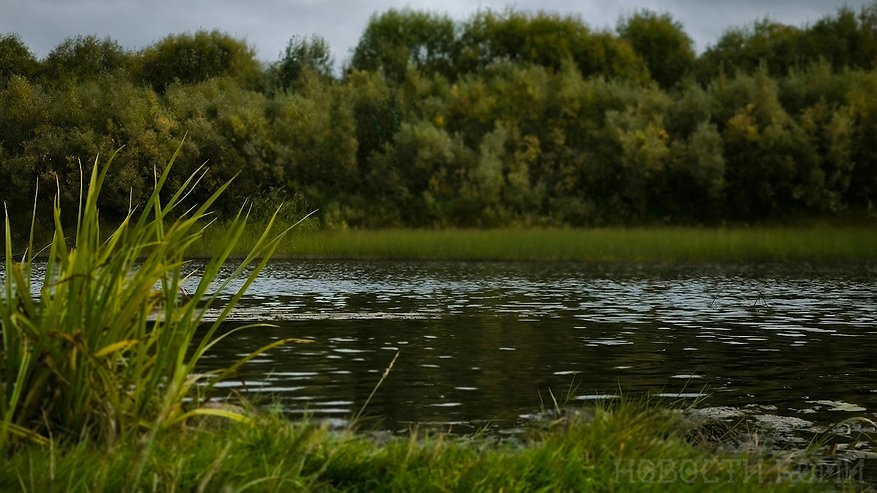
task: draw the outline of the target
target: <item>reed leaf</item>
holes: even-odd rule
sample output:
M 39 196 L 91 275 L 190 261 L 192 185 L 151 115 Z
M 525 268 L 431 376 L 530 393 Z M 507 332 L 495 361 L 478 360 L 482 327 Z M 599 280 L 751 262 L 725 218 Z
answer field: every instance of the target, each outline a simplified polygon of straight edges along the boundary
M 25 253 L 16 262 L 12 247 L 12 229 L 7 212 L 5 223 L 4 289 L 0 307 L 0 331 L 3 345 L 0 359 L 0 448 L 24 439 L 39 442 L 45 436 L 78 438 L 87 437 L 110 444 L 128 434 L 174 426 L 196 416 L 220 416 L 239 421 L 240 415 L 207 407 L 208 391 L 217 378 L 228 375 L 253 357 L 243 359 L 203 384 L 195 372 L 199 360 L 217 337 L 218 329 L 267 262 L 288 229 L 277 233 L 273 217 L 257 242 L 227 276 L 219 276 L 247 225 L 248 205 L 243 205 L 216 245 L 216 253 L 204 266 L 196 289 L 189 297 L 181 298 L 187 249 L 201 239 L 211 220 L 210 208 L 231 183 L 223 183 L 202 204 L 185 203 L 208 170 L 202 165 L 187 177 L 176 191 L 163 190 L 179 153 L 179 147 L 159 175 L 156 171 L 155 187 L 142 208 L 132 208 L 121 222 L 104 236 L 99 211 L 99 196 L 115 154 L 103 163 L 96 159 L 86 186 L 81 189 L 74 237 L 68 241 L 57 195 L 52 212 L 54 231 L 44 262 L 44 272 L 36 296 L 31 286 L 34 260 L 34 220 Z M 207 313 L 218 311 L 220 315 L 202 332 L 198 331 Z M 227 299 L 227 289 L 236 278 L 243 278 L 242 286 Z M 280 343 L 262 348 L 267 351 Z

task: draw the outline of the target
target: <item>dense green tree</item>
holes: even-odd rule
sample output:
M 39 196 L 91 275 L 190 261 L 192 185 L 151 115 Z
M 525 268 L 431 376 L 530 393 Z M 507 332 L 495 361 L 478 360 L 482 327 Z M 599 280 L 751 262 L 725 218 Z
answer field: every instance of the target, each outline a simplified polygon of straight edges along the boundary
M 724 90 L 737 94 L 734 114 L 725 123 L 723 135 L 725 141 L 728 188 L 728 213 L 741 218 L 781 216 L 793 210 L 814 211 L 826 208 L 825 178 L 818 147 L 807 137 L 807 133 L 795 119 L 785 111 L 779 100 L 777 83 L 763 69 L 750 76 L 741 76 L 731 82 Z
M 201 190 L 206 193 L 237 175 L 229 194 L 235 201 L 258 195 L 264 187 L 277 183 L 283 174 L 275 162 L 270 122 L 268 118 L 268 100 L 264 94 L 241 87 L 234 78 L 216 77 L 198 84 L 176 85 L 169 88 L 166 94 L 167 111 L 176 124 L 179 132 L 187 135 L 187 143 L 184 149 L 184 164 L 176 168 L 175 180 L 185 178 L 197 166 L 205 162 L 209 165 L 210 171 Z
M 853 117 L 849 107 L 839 107 L 820 102 L 810 107 L 801 114 L 799 123 L 806 136 L 807 144 L 812 147 L 817 155 L 818 163 L 813 169 L 807 170 L 811 175 L 803 180 L 805 187 L 800 189 L 800 193 L 805 199 L 809 208 L 836 212 L 845 208 L 844 197 L 850 185 L 854 165 L 852 153 L 853 133 Z
M 618 31 L 621 38 L 629 42 L 634 49 L 643 59 L 653 79 L 663 88 L 668 89 L 673 87 L 687 74 L 694 64 L 696 58 L 693 47 L 693 42 L 679 22 L 674 20 L 668 12 L 660 14 L 647 10 L 642 10 L 622 19 L 618 26 Z
M 23 43 L 18 35 L 13 33 L 0 35 L 0 85 L 9 80 L 12 76 L 31 77 L 36 74 L 39 66 L 37 61 L 27 46 Z
M 803 68 L 791 70 L 787 76 L 778 79 L 780 100 L 784 107 L 792 114 L 798 114 L 810 107 L 821 102 L 836 105 L 843 104 L 850 81 L 851 72 L 845 70 L 835 71 L 827 60 L 822 59 Z
M 508 61 L 532 63 L 554 69 L 559 69 L 562 63 L 573 58 L 575 53 L 591 34 L 589 30 L 580 19 L 573 17 L 563 17 L 553 14 L 540 13 L 535 15 L 510 10 L 502 15 L 492 11 L 484 11 L 475 15 L 464 25 L 457 57 L 457 62 L 462 70 L 470 72 L 481 70 L 495 63 Z
M 845 7 L 839 9 L 836 15 L 824 17 L 803 31 L 798 46 L 799 51 L 808 62 L 823 59 L 829 61 L 835 69 L 852 68 L 873 69 L 877 63 L 877 3 L 863 7 L 858 15 L 852 9 Z
M 320 36 L 315 35 L 308 37 L 295 36 L 290 39 L 279 62 L 274 67 L 274 71 L 279 87 L 286 89 L 297 88 L 303 84 L 303 79 L 309 76 L 315 76 L 329 79 L 332 75 L 332 67 L 333 63 L 328 43 Z
M 600 76 L 613 79 L 620 79 L 638 82 L 649 82 L 649 76 L 648 69 L 642 59 L 628 42 L 621 40 L 607 32 L 599 32 L 593 34 L 591 38 L 578 49 L 574 56 L 574 60 L 582 74 L 587 77 L 594 76 Z
M 57 183 L 69 212 L 77 208 L 80 168 L 87 173 L 95 155 L 119 151 L 101 208 L 117 218 L 142 201 L 152 175 L 185 137 L 181 158 L 170 180 L 177 183 L 202 162 L 210 168 L 197 196 L 236 176 L 219 213 L 235 212 L 245 198 L 255 199 L 257 215 L 267 213 L 271 200 L 294 200 L 299 210 L 319 208 L 323 224 L 340 227 L 417 226 L 594 225 L 774 220 L 811 214 L 845 214 L 877 211 L 877 81 L 870 46 L 875 16 L 873 6 L 857 14 L 844 10 L 801 28 L 765 21 L 727 33 L 697 61 L 693 77 L 667 59 L 690 60 L 690 42 L 673 19 L 643 10 L 619 22 L 619 34 L 591 30 L 577 18 L 545 14 L 482 12 L 461 23 L 428 13 L 393 11 L 374 17 L 361 42 L 358 56 L 340 79 L 332 78 L 328 48 L 320 38 L 293 38 L 279 60 L 264 71 L 244 42 L 215 31 L 169 37 L 133 56 L 108 39 L 71 38 L 54 50 L 51 61 L 41 66 L 15 36 L 0 37 L 0 160 L 0 196 L 18 221 L 29 213 L 35 183 L 43 190 L 40 207 L 49 207 Z
M 6 204 L 7 209 L 17 220 L 23 218 L 26 211 L 30 210 L 36 178 L 34 162 L 36 156 L 28 154 L 27 142 L 34 137 L 37 127 L 44 125 L 49 121 L 48 114 L 45 110 L 45 100 L 47 96 L 41 88 L 33 82 L 20 77 L 12 77 L 4 87 L 0 85 L 0 200 Z
M 92 35 L 69 38 L 54 48 L 42 63 L 43 73 L 43 78 L 48 81 L 53 81 L 75 79 L 85 79 L 117 72 L 125 72 L 131 69 L 132 62 L 132 56 L 115 41 L 109 38 L 102 39 Z
M 852 150 L 851 163 L 853 167 L 848 194 L 845 197 L 848 202 L 858 207 L 866 208 L 872 216 L 877 215 L 877 144 L 877 101 L 873 96 L 877 91 L 877 74 L 872 71 L 849 74 L 845 98 L 854 124 L 853 139 L 851 143 Z
M 770 74 L 776 76 L 786 75 L 790 68 L 800 66 L 805 60 L 799 49 L 801 34 L 801 29 L 769 20 L 763 19 L 746 28 L 728 30 L 715 45 L 709 47 L 699 59 L 699 76 L 703 82 L 723 73 L 733 76 L 737 71 L 752 73 L 764 64 Z
M 592 31 L 577 17 L 540 13 L 534 15 L 513 11 L 499 14 L 489 10 L 477 14 L 464 24 L 455 57 L 457 72 L 478 72 L 498 63 L 530 63 L 558 71 L 563 64 L 573 61 L 584 76 L 599 75 L 643 80 L 649 77 L 643 61 L 626 41 L 622 41 L 610 33 Z
M 667 174 L 668 190 L 663 199 L 665 208 L 664 212 L 671 215 L 673 220 L 714 220 L 723 215 L 725 192 L 727 187 L 725 154 L 723 138 L 714 124 L 704 120 L 698 124 L 686 139 L 673 142 L 671 149 L 671 158 L 668 164 Z
M 666 170 L 670 155 L 670 137 L 664 128 L 663 117 L 671 103 L 670 99 L 662 92 L 644 92 L 637 95 L 643 104 L 626 106 L 624 110 L 607 112 L 606 121 L 612 140 L 618 151 L 615 159 L 606 162 L 616 169 L 617 180 L 615 187 L 621 208 L 620 215 L 626 216 L 633 220 L 647 218 L 650 212 L 649 208 L 656 203 L 656 198 L 668 193 L 665 182 Z
M 184 83 L 194 83 L 203 82 L 215 77 L 224 76 L 233 78 L 240 84 L 247 88 L 259 88 L 262 82 L 262 70 L 253 49 L 243 41 L 216 30 L 210 31 L 200 30 L 192 34 L 188 33 L 168 36 L 142 51 L 141 58 L 140 77 L 156 89 L 162 91 L 175 82 Z
M 32 81 L 18 77 L 12 77 L 5 87 L 0 87 L 0 145 L 8 150 L 11 155 L 18 155 L 22 150 L 22 144 L 32 137 L 37 127 L 49 123 L 49 115 L 46 109 L 45 99 L 49 97 L 41 86 Z
M 480 146 L 476 164 L 467 174 L 460 188 L 460 209 L 468 212 L 468 225 L 486 225 L 501 224 L 508 220 L 509 215 L 503 202 L 502 194 L 506 187 L 505 168 L 509 156 L 506 148 L 510 133 L 503 127 L 498 128 L 484 137 Z
M 368 176 L 368 165 L 371 155 L 381 150 L 385 145 L 392 140 L 402 121 L 402 110 L 397 89 L 390 85 L 381 72 L 370 72 L 356 71 L 348 75 L 346 89 L 349 93 L 349 100 L 353 110 L 356 123 L 356 136 L 358 144 L 357 155 L 357 161 Z
M 276 103 L 278 108 L 271 126 L 272 140 L 276 145 L 276 172 L 283 175 L 277 177 L 277 183 L 282 184 L 283 189 L 300 193 L 306 206 L 321 209 L 324 220 L 334 225 L 342 225 L 346 222 L 356 222 L 357 218 L 349 208 L 351 197 L 358 189 L 358 181 L 356 128 L 353 107 L 349 104 L 345 89 L 311 79 L 294 94 L 278 96 Z
M 353 53 L 350 66 L 353 70 L 370 71 L 381 71 L 387 79 L 393 82 L 401 82 L 410 68 L 428 74 L 436 73 L 449 74 L 451 70 L 453 49 L 455 44 L 455 26 L 453 21 L 447 17 L 420 11 L 392 9 L 382 14 L 372 16 Z
M 392 146 L 387 146 L 383 153 L 373 157 L 373 169 L 387 179 L 378 198 L 383 201 L 389 201 L 397 207 L 402 224 L 409 226 L 423 225 L 430 226 L 445 226 L 449 224 L 472 221 L 471 212 L 462 207 L 459 191 L 469 168 L 474 164 L 474 155 L 461 141 L 430 122 L 403 123 L 394 138 Z
M 722 36 L 715 45 L 709 47 L 697 62 L 699 78 L 704 82 L 723 72 L 731 76 L 737 71 L 752 73 L 763 63 L 772 76 L 786 76 L 790 70 L 803 68 L 821 60 L 827 61 L 835 70 L 847 68 L 872 69 L 877 63 L 877 3 L 863 8 L 858 14 L 846 7 L 839 9 L 836 15 L 823 17 L 810 26 L 798 27 L 784 25 L 765 18 L 745 28 L 731 29 Z
M 57 183 L 61 185 L 61 199 L 69 213 L 76 212 L 81 170 L 88 172 L 96 154 L 106 156 L 121 148 L 102 200 L 102 206 L 109 217 L 121 217 L 128 209 L 131 200 L 136 202 L 143 198 L 153 166 L 164 161 L 173 148 L 172 135 L 158 100 L 151 90 L 139 87 L 120 75 L 107 75 L 72 84 L 66 84 L 45 90 L 23 79 L 12 81 L 3 94 L 2 113 L 9 118 L 0 119 L 10 152 L 4 167 L 4 182 L 12 199 L 22 211 L 21 199 L 33 200 L 19 190 L 33 190 L 35 180 L 40 181 L 41 205 L 49 207 Z

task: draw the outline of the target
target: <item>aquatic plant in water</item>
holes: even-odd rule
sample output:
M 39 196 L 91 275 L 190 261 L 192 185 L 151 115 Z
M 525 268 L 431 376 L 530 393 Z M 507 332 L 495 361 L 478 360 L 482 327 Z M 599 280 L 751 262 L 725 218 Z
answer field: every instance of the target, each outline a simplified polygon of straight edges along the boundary
M 249 418 L 231 409 L 206 405 L 209 389 L 251 356 L 218 373 L 195 374 L 195 366 L 207 350 L 224 336 L 218 329 L 273 253 L 288 228 L 279 231 L 272 216 L 256 242 L 226 278 L 220 279 L 220 269 L 229 257 L 246 226 L 249 215 L 245 204 L 224 230 L 191 295 L 180 296 L 187 250 L 209 227 L 210 207 L 231 183 L 227 181 L 202 204 L 186 205 L 186 198 L 207 171 L 203 166 L 190 175 L 176 191 L 163 190 L 179 149 L 161 173 L 156 172 L 155 186 L 143 208 L 129 211 L 123 221 L 106 235 L 102 232 L 98 198 L 115 154 L 102 164 L 96 158 L 87 188 L 81 186 L 79 208 L 73 238 L 69 245 L 57 195 L 53 207 L 54 234 L 50 243 L 41 253 L 46 267 L 40 276 L 34 269 L 34 227 L 32 222 L 27 248 L 17 261 L 13 253 L 12 234 L 8 211 L 5 222 L 5 278 L 0 305 L 2 345 L 0 360 L 0 449 L 23 440 L 44 443 L 51 438 L 88 439 L 110 444 L 133 433 L 159 431 L 198 415 L 215 415 L 245 422 Z M 211 309 L 219 314 L 205 329 L 199 330 L 205 313 Z M 230 290 L 232 280 L 244 279 L 237 289 Z M 289 341 L 275 341 L 263 350 Z

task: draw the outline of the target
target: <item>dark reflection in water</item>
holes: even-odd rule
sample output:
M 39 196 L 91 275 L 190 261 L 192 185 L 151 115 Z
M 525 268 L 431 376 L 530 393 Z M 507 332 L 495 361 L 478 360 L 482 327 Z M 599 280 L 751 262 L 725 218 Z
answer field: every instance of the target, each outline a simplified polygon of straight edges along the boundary
M 269 321 L 277 327 L 246 330 L 223 341 L 204 362 L 204 369 L 218 368 L 275 339 L 291 337 L 312 339 L 313 344 L 284 346 L 254 360 L 227 387 L 253 398 L 277 400 L 289 411 L 344 420 L 361 407 L 397 351 L 402 353 L 366 411 L 392 430 L 418 425 L 437 424 L 463 430 L 486 426 L 510 429 L 522 416 L 550 403 L 549 392 L 581 401 L 627 393 L 704 398 L 701 407 L 758 405 L 775 413 L 828 424 L 854 414 L 872 416 L 877 409 L 877 278 L 873 269 L 859 266 L 755 265 L 725 266 L 594 265 L 574 263 L 353 262 L 305 261 L 272 263 L 251 289 L 235 316 L 237 321 Z

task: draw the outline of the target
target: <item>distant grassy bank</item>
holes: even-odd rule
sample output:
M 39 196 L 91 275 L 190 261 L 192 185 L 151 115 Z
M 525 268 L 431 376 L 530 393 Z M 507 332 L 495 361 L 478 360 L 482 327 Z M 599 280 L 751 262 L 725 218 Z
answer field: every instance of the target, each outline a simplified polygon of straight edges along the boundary
M 633 403 L 614 407 L 584 408 L 576 414 L 560 416 L 537 425 L 520 437 L 501 440 L 489 436 L 459 437 L 411 432 L 407 437 L 357 433 L 352 430 L 330 431 L 316 423 L 292 423 L 278 416 L 264 416 L 252 426 L 210 420 L 158 435 L 150 448 L 135 438 L 108 448 L 87 442 L 49 447 L 28 446 L 0 461 L 0 491 L 365 491 L 662 491 L 669 487 L 674 491 L 822 491 L 833 486 L 853 490 L 854 482 L 834 483 L 842 478 L 813 476 L 816 456 L 797 454 L 772 455 L 760 447 L 746 453 L 729 451 L 704 438 L 704 428 L 674 412 Z
M 877 227 L 857 226 L 851 227 L 682 228 L 510 229 L 452 229 L 432 230 L 410 229 L 319 231 L 296 231 L 278 249 L 276 257 L 301 258 L 448 260 L 562 260 L 608 262 L 859 262 L 877 262 Z M 216 228 L 190 251 L 194 256 L 206 256 L 211 253 L 212 235 L 221 233 L 222 228 Z M 249 244 L 245 237 L 239 247 L 244 250 Z

